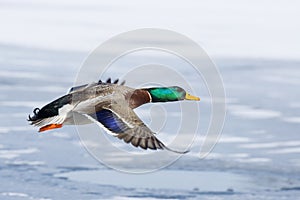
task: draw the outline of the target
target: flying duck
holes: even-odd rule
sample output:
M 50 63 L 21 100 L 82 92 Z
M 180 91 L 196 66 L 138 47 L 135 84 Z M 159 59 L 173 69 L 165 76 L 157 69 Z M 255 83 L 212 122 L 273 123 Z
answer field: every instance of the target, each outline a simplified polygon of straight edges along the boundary
M 187 100 L 192 100 L 199 101 L 200 98 L 189 94 L 183 89 L 177 86 L 167 87 L 157 87 L 136 89 L 125 86 L 125 82 L 118 84 L 118 79 L 112 82 L 110 78 L 105 82 L 100 81 L 71 88 L 67 94 L 55 100 L 41 108 L 35 108 L 33 112 L 33 116 L 28 115 L 28 120 L 30 124 L 39 127 L 39 132 L 60 128 L 64 125 L 74 125 L 74 115 L 84 116 L 84 120 L 81 124 L 91 123 L 95 122 L 104 129 L 108 133 L 136 147 L 140 147 L 144 149 L 153 149 L 151 150 L 164 149 L 178 153 L 185 153 L 189 151 L 177 151 L 169 148 L 165 145 L 156 137 L 154 132 L 144 124 L 142 120 L 136 115 L 133 109 L 147 103 L 165 102 Z

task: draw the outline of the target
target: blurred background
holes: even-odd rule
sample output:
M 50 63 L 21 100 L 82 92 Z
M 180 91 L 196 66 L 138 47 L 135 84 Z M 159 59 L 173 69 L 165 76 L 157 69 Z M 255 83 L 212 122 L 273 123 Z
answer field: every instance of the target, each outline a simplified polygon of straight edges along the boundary
M 0 151 L 0 199 L 298 199 L 300 194 L 300 104 L 299 100 L 300 70 L 300 20 L 300 4 L 297 0 L 285 1 L 256 0 L 250 1 L 227 0 L 197 1 L 162 1 L 141 2 L 136 0 L 128 1 L 110 1 L 22 0 L 0 0 Z M 195 142 L 190 153 L 184 156 L 168 167 L 157 172 L 140 175 L 125 174 L 111 170 L 94 159 L 84 148 L 80 142 L 75 127 L 66 127 L 43 134 L 38 134 L 36 128 L 29 126 L 26 120 L 33 108 L 42 106 L 67 92 L 74 82 L 80 67 L 91 51 L 105 41 L 118 34 L 140 28 L 159 28 L 172 30 L 187 36 L 202 46 L 218 68 L 223 79 L 227 100 L 227 114 L 221 139 L 209 156 L 201 160 L 197 157 L 201 143 Z M 209 96 L 198 95 L 205 100 L 198 104 L 204 118 L 209 116 Z

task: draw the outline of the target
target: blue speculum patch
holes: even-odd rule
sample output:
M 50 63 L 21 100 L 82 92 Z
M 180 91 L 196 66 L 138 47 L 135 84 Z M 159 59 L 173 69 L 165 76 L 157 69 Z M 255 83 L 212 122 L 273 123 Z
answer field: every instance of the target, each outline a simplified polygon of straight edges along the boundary
M 97 112 L 96 111 L 97 120 L 101 123 L 107 128 L 111 131 L 115 133 L 122 133 L 123 131 L 122 127 L 126 126 L 123 123 L 112 111 L 104 109 Z

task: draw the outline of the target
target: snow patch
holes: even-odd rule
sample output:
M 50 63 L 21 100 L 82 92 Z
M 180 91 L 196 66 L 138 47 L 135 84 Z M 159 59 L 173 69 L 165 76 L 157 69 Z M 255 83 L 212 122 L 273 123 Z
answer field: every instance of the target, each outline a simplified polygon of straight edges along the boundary
M 265 162 L 269 162 L 273 161 L 269 158 L 244 158 L 242 159 L 236 159 L 236 161 L 244 163 L 259 163 Z
M 275 150 L 271 150 L 266 153 L 273 154 L 287 154 L 296 153 L 300 153 L 300 147 L 296 147 L 294 148 L 287 148 Z
M 228 109 L 232 115 L 248 119 L 269 119 L 276 118 L 282 115 L 281 114 L 281 113 L 277 111 L 264 109 L 253 108 L 249 106 L 239 105 L 231 105 L 227 107 L 229 108 Z
M 299 124 L 300 122 L 300 117 L 290 117 L 286 118 L 283 118 L 283 121 L 291 123 L 295 123 Z
M 34 166 L 38 166 L 45 165 L 45 162 L 39 161 L 33 161 L 21 160 L 17 160 L 15 161 L 5 162 L 6 164 L 15 165 L 25 165 Z
M 250 149 L 267 148 L 277 148 L 281 147 L 296 146 L 300 146 L 300 141 L 279 141 L 281 142 L 277 142 L 261 143 L 255 143 L 245 144 L 239 145 L 239 147 L 244 148 Z
M 30 154 L 38 152 L 38 149 L 34 148 L 30 148 L 26 149 L 12 150 L 0 150 L 0 158 L 9 159 L 17 158 L 18 157 L 24 154 Z

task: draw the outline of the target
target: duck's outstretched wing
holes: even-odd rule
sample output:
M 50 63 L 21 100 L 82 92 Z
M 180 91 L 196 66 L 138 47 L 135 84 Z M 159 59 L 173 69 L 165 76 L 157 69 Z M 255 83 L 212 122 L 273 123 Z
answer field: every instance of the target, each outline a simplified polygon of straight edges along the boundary
M 124 80 L 120 83 L 119 84 L 119 79 L 115 79 L 113 82 L 111 78 L 109 78 L 105 81 L 107 82 L 102 82 L 100 79 L 97 83 L 95 82 L 88 84 L 81 85 L 77 86 L 75 86 L 69 89 L 68 93 L 72 93 L 77 91 L 84 90 L 84 89 L 98 85 L 112 84 L 116 84 L 123 85 L 125 84 L 125 80 Z
M 140 147 L 144 149 L 150 149 L 154 150 L 161 149 L 165 149 L 177 153 L 183 154 L 189 151 L 177 151 L 169 148 L 163 144 L 160 140 L 155 137 L 154 133 L 142 122 L 134 112 L 134 111 L 125 105 L 115 104 L 103 107 L 94 114 L 88 116 L 102 127 L 109 133 L 128 143 L 130 143 L 136 147 Z

